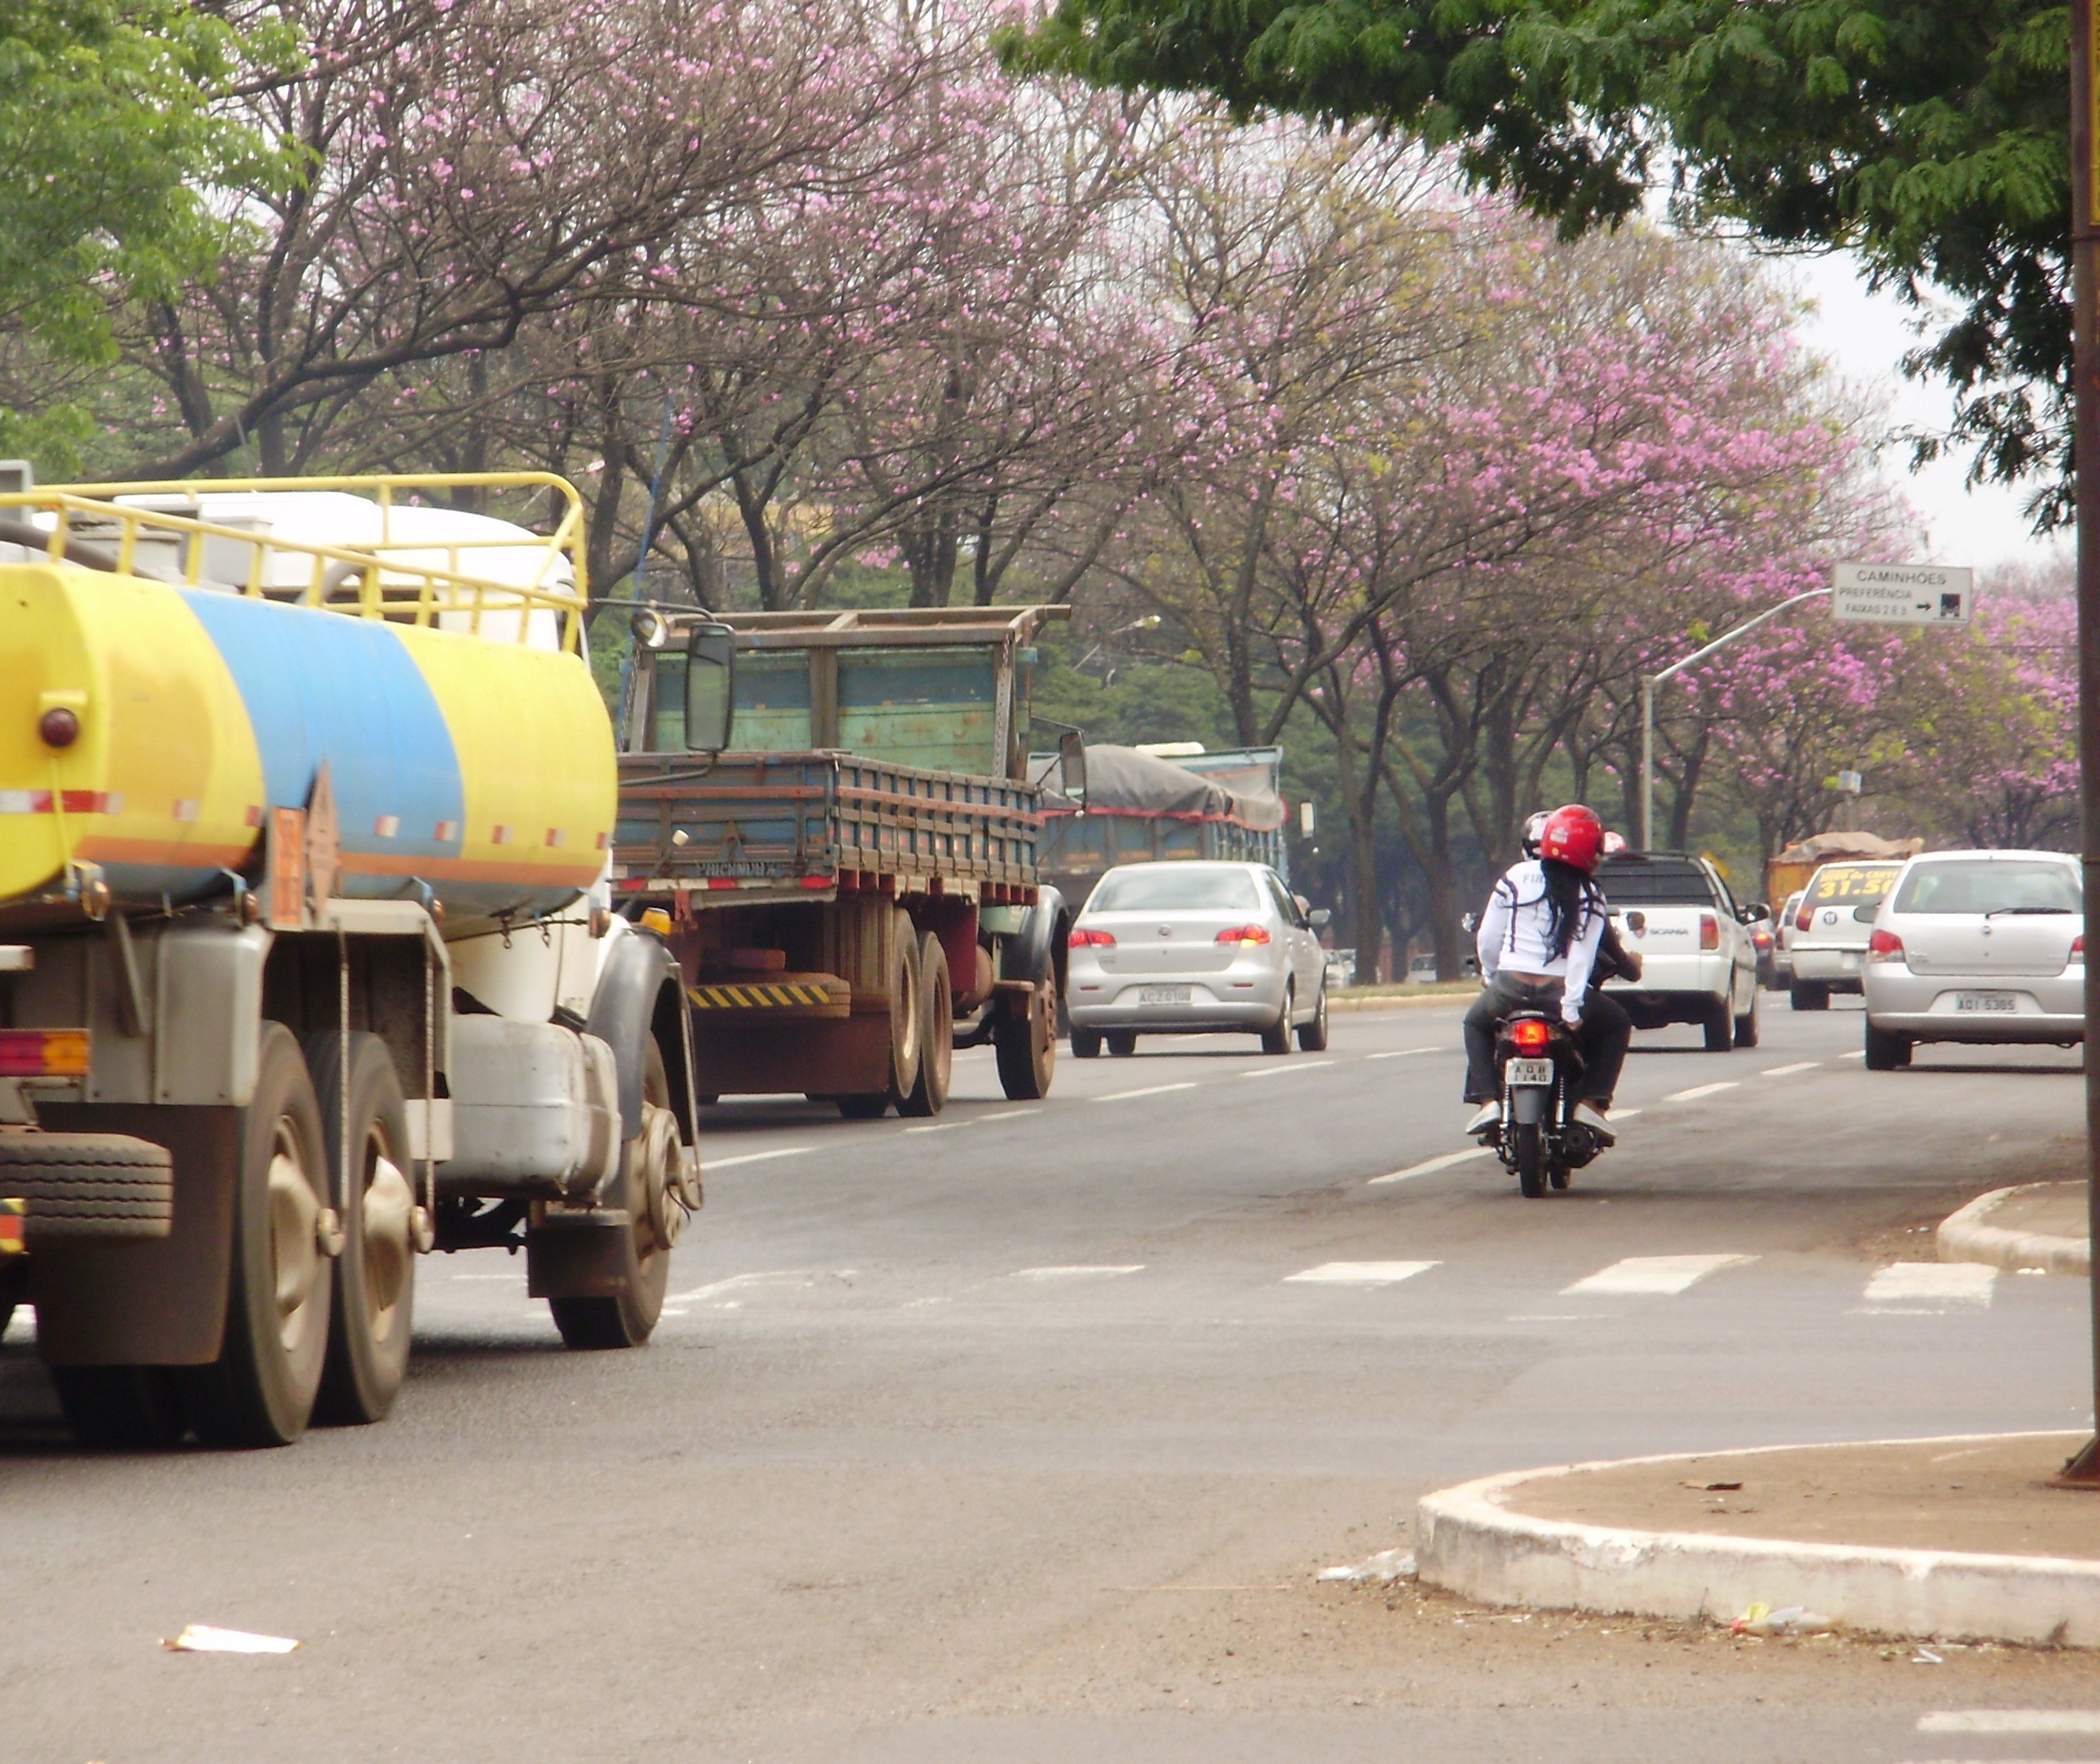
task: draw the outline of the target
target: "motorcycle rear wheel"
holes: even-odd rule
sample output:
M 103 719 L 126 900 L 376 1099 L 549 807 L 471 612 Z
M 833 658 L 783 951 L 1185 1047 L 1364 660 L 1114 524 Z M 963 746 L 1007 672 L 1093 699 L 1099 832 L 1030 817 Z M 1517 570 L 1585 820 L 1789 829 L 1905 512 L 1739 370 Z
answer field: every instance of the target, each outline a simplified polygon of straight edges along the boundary
M 1515 1125 L 1513 1148 L 1520 1194 L 1528 1198 L 1542 1197 L 1546 1192 L 1546 1152 L 1542 1125 L 1537 1123 Z

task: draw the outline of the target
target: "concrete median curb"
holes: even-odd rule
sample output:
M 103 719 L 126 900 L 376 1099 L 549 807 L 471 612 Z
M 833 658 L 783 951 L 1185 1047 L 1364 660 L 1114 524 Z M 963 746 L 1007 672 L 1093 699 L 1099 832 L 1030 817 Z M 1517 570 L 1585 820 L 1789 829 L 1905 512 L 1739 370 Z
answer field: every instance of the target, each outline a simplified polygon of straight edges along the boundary
M 1511 1509 L 1527 1484 L 1627 1465 L 1683 1463 L 1684 1453 L 1500 1474 L 1429 1494 L 1418 1502 L 1414 1534 L 1420 1579 L 1480 1603 L 1726 1622 L 1754 1603 L 1808 1607 L 1848 1628 L 1894 1636 L 1993 1640 L 2040 1645 L 2100 1646 L 2100 1560 L 1816 1544 L 1725 1534 L 1642 1531 L 1538 1518 Z M 1701 1466 L 1804 1448 L 1783 1447 L 1698 1455 Z M 1960 1443 L 2035 1435 L 1952 1435 L 1944 1440 L 1866 1442 L 1875 1444 Z
M 2040 1268 L 2053 1273 L 2090 1275 L 2090 1244 L 2087 1238 L 2008 1229 L 1989 1223 L 1992 1215 L 2018 1197 L 2058 1184 L 2024 1184 L 1990 1191 L 1942 1221 L 1935 1237 L 1940 1261 L 1985 1263 L 2010 1269 Z

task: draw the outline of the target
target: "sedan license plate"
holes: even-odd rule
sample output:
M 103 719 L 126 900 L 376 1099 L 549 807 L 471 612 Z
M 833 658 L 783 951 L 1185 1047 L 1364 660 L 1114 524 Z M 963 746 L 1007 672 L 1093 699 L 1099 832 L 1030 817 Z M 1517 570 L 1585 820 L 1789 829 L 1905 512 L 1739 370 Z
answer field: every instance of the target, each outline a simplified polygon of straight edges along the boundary
M 1505 1067 L 1506 1077 L 1510 1084 L 1521 1086 L 1551 1086 L 1554 1080 L 1554 1065 L 1551 1060 L 1523 1059 L 1509 1060 Z
M 1192 987 L 1185 986 L 1150 986 L 1140 987 L 1138 999 L 1141 1004 L 1186 1004 L 1191 1001 Z
M 1956 1008 L 1958 1012 L 2016 1012 L 2018 1008 L 2018 995 L 2010 992 L 1961 992 L 1957 994 Z

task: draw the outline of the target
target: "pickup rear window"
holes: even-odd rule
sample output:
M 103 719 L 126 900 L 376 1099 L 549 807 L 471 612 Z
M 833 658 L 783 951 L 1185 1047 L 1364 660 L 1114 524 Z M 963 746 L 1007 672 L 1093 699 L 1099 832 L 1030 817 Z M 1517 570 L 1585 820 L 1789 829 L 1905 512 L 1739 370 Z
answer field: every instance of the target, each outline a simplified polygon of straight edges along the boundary
M 1605 861 L 1596 877 L 1611 907 L 1690 906 L 1713 909 L 1717 904 L 1710 882 L 1702 867 L 1688 858 L 1617 858 Z

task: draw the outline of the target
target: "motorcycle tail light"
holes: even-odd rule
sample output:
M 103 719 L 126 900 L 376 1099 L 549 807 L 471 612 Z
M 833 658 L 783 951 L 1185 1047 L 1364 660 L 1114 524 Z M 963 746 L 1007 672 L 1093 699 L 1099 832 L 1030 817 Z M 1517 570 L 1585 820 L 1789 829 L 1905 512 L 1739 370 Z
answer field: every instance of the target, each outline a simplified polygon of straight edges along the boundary
M 1713 914 L 1702 912 L 1700 918 L 1700 947 L 1701 950 L 1717 950 L 1720 946 L 1718 917 Z
M 1117 942 L 1113 934 L 1103 930 L 1081 927 L 1071 932 L 1068 938 L 1068 947 L 1103 947 L 1114 946 Z
M 1258 946 L 1268 944 L 1272 941 L 1268 931 L 1261 924 L 1253 924 L 1224 929 L 1219 932 L 1215 940 L 1219 945 Z
M 1529 1055 L 1534 1055 L 1546 1051 L 1551 1038 L 1550 1026 L 1544 1021 L 1534 1020 L 1522 1020 L 1512 1025 L 1511 1037 L 1513 1044 L 1520 1052 Z
M 1901 937 L 1893 932 L 1877 928 L 1872 933 L 1868 946 L 1870 959 L 1877 960 L 1892 960 L 1902 959 L 1905 954 Z

